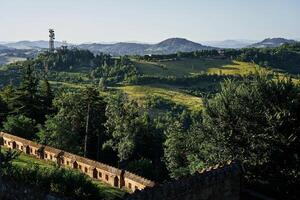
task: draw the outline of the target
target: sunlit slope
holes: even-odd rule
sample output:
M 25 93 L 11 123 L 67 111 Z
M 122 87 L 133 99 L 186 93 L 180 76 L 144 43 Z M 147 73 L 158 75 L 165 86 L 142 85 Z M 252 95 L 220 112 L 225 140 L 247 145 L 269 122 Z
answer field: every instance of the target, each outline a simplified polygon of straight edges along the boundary
M 232 75 L 234 74 L 245 75 L 257 72 L 263 70 L 268 70 L 260 67 L 258 65 L 251 63 L 234 61 L 226 59 L 182 59 L 180 60 L 157 62 L 135 61 L 134 62 L 138 69 L 140 73 L 144 75 L 153 76 L 173 76 L 180 77 L 192 75 L 201 73 L 218 74 Z
M 158 87 L 150 86 L 125 86 L 119 88 L 121 89 L 132 98 L 137 100 L 141 102 L 143 102 L 147 96 L 148 95 L 155 95 L 164 98 L 164 99 L 172 101 L 177 104 L 182 105 L 186 107 L 191 110 L 201 110 L 202 108 L 203 103 L 201 98 L 184 93 L 185 92 L 174 90 L 176 89 Z

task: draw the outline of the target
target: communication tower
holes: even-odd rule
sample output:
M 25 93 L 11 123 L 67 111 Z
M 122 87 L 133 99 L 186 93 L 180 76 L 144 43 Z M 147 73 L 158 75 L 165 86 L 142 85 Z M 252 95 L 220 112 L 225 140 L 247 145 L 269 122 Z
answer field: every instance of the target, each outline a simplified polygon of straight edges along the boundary
M 49 29 L 49 50 L 50 52 L 54 52 L 54 44 L 55 36 L 54 29 Z

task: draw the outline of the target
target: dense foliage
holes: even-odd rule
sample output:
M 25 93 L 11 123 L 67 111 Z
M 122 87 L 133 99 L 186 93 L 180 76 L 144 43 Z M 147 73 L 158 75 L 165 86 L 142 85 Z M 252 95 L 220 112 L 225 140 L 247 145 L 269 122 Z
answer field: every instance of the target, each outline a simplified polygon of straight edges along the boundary
M 62 49 L 54 53 L 41 54 L 37 59 L 22 62 L 22 77 L 19 85 L 8 85 L 0 91 L 0 115 L 1 129 L 29 139 L 75 153 L 123 168 L 160 182 L 170 178 L 178 178 L 215 164 L 229 160 L 237 159 L 245 165 L 247 186 L 259 190 L 272 196 L 276 195 L 283 199 L 295 199 L 298 194 L 295 185 L 299 184 L 299 174 L 300 88 L 291 79 L 281 76 L 276 77 L 272 75 L 264 76 L 252 74 L 246 77 L 238 75 L 219 75 L 199 74 L 180 78 L 147 76 L 140 74 L 129 57 L 114 58 L 104 54 L 94 55 L 87 51 Z M 137 56 L 133 59 L 149 61 L 158 61 L 179 60 L 183 58 L 197 58 L 236 59 L 296 72 L 300 66 L 298 43 L 271 49 L 250 49 L 215 51 L 204 51 L 166 55 Z M 205 98 L 202 111 L 192 111 L 170 100 L 148 93 L 142 102 L 118 91 L 118 87 L 110 88 L 119 84 L 134 84 L 146 85 L 160 84 L 178 88 L 182 91 Z M 48 79 L 57 82 L 79 83 L 76 88 L 53 88 Z M 51 176 L 44 177 L 43 181 L 62 174 L 52 172 Z M 30 169 L 26 173 L 33 173 L 32 178 L 42 171 L 34 172 Z M 50 71 L 42 73 L 45 67 Z M 207 83 L 204 88 L 202 83 Z
M 87 67 L 94 64 L 93 63 L 94 56 L 90 51 L 86 50 L 80 50 L 75 48 L 71 50 L 67 49 L 57 49 L 56 53 L 46 52 L 44 53 L 39 55 L 35 61 L 38 66 L 42 68 L 43 67 L 47 68 L 49 70 L 55 70 L 59 71 L 70 70 Z
M 271 80 L 266 77 L 258 77 L 254 80 L 246 79 L 242 82 L 228 80 L 222 84 L 221 91 L 212 98 L 207 101 L 202 120 L 191 125 L 188 129 L 184 128 L 182 124 L 177 122 L 167 130 L 167 138 L 165 144 L 165 156 L 168 168 L 172 177 L 179 177 L 185 174 L 196 171 L 200 168 L 229 160 L 239 159 L 244 164 L 246 171 L 246 179 L 249 184 L 255 184 L 256 188 L 262 184 L 264 188 L 264 192 L 269 192 L 271 196 L 275 194 L 284 198 L 288 197 L 294 199 L 299 195 L 296 185 L 300 184 L 299 163 L 299 156 L 300 142 L 299 138 L 300 124 L 300 98 L 299 94 L 300 90 L 299 86 L 294 85 L 290 79 L 278 80 Z
M 75 153 L 99 158 L 100 154 L 101 146 L 103 142 L 103 137 L 105 117 L 105 103 L 102 97 L 99 96 L 99 92 L 93 88 L 87 88 L 76 93 L 72 92 L 64 92 L 55 98 L 53 102 L 54 109 L 58 111 L 56 114 L 48 117 L 45 123 L 45 126 L 40 129 L 38 136 L 40 142 Z
M 132 83 L 136 82 L 137 77 L 138 73 L 137 70 L 133 64 L 127 56 L 124 56 L 119 59 L 112 59 L 113 63 L 105 62 L 101 65 L 100 65 L 91 72 L 91 75 L 92 79 L 99 81 L 99 86 L 104 88 L 108 85 L 114 84 L 122 82 Z
M 291 44 L 285 44 L 281 46 L 274 48 L 256 48 L 234 49 L 227 49 L 218 51 L 216 50 L 212 50 L 189 52 L 180 52 L 176 54 L 164 55 L 153 55 L 137 56 L 136 59 L 138 60 L 153 61 L 161 61 L 159 62 L 174 60 L 179 60 L 182 58 L 223 58 L 236 59 L 242 61 L 249 62 L 253 62 L 261 66 L 275 68 L 279 69 L 295 74 L 300 74 L 300 43 L 293 43 Z
M 30 167 L 26 167 L 17 165 L 13 165 L 0 165 L 0 174 L 1 178 L 7 179 L 11 181 L 19 182 L 33 188 L 39 189 L 46 193 L 54 194 L 60 196 L 71 198 L 80 199 L 104 199 L 102 192 L 94 183 L 84 175 L 82 173 L 62 168 L 56 167 L 49 168 L 45 167 L 41 167 L 37 165 L 33 165 Z M 10 151 L 5 154 L 7 158 Z M 10 156 L 10 158 L 15 158 L 15 156 Z
M 300 43 L 296 43 L 294 44 L 286 44 L 276 48 L 266 48 L 260 49 L 254 48 L 248 49 L 234 50 L 236 51 L 227 52 L 227 54 L 232 56 L 239 60 L 249 62 L 253 62 L 262 66 L 276 68 L 295 74 L 299 74 L 300 72 Z

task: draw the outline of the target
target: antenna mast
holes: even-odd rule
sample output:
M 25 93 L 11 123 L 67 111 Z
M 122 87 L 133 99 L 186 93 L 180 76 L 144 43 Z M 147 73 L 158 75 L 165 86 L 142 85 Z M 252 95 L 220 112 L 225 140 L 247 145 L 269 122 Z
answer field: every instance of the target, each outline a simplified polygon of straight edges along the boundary
M 54 29 L 49 29 L 49 50 L 50 52 L 54 52 L 54 44 L 55 36 Z
M 62 48 L 64 50 L 66 50 L 68 47 L 67 41 L 63 40 L 62 43 L 61 49 Z

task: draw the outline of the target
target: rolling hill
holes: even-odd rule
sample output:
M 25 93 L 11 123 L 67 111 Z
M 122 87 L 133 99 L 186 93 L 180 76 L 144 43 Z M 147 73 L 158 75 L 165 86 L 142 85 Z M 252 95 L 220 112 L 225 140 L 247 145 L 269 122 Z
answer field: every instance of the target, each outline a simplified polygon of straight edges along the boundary
M 191 59 L 187 58 L 175 61 L 154 62 L 138 61 L 134 61 L 135 65 L 141 74 L 148 76 L 167 77 L 167 76 L 182 77 L 204 73 L 213 74 L 234 75 L 236 74 L 241 75 L 245 75 L 253 73 L 260 70 L 258 66 L 252 63 L 234 61 L 230 60 L 220 59 Z
M 157 44 L 150 46 L 151 47 L 147 49 L 144 51 L 148 54 L 170 54 L 178 52 L 190 52 L 200 50 L 209 50 L 214 49 L 214 47 L 204 46 L 198 43 L 193 42 L 183 38 L 171 38 L 166 40 L 165 40 Z
M 262 41 L 248 46 L 250 48 L 271 48 L 280 46 L 284 44 L 289 44 L 297 42 L 295 40 L 291 40 L 283 38 L 268 38 Z
M 214 47 L 205 46 L 182 38 L 171 38 L 156 44 L 152 44 L 130 43 L 101 44 L 97 43 L 89 44 L 83 44 L 76 46 L 82 49 L 87 49 L 95 53 L 103 52 L 104 53 L 108 53 L 114 55 L 134 55 L 157 54 L 170 54 L 175 53 L 180 51 L 183 52 L 189 52 L 199 50 L 205 50 L 214 49 Z
M 171 54 L 179 52 L 179 51 L 184 52 L 189 52 L 199 50 L 203 50 L 216 49 L 213 47 L 207 46 L 181 38 L 170 38 L 156 44 L 150 44 L 131 42 L 120 42 L 108 44 L 104 43 L 98 43 L 80 44 L 76 45 L 72 44 L 68 46 L 76 47 L 89 50 L 94 53 L 99 53 L 101 52 L 106 54 L 110 54 L 115 56 L 126 55 L 134 55 L 157 54 Z M 48 48 L 48 41 L 41 40 L 37 41 L 22 41 L 6 43 L 0 46 L 0 49 L 4 48 L 25 49 L 35 49 L 40 50 L 38 49 Z M 55 43 L 55 47 L 59 47 L 63 45 L 63 42 L 57 41 Z
M 37 49 L 48 48 L 49 46 L 49 42 L 47 41 L 42 40 L 36 41 L 29 41 L 25 40 L 23 41 L 19 41 L 15 42 L 5 43 L 4 45 L 11 48 L 20 49 Z M 62 42 L 56 41 L 55 44 L 56 47 L 58 47 L 62 46 L 63 43 Z
M 108 54 L 117 55 L 142 55 L 144 54 L 146 49 L 150 47 L 152 45 L 147 44 L 133 43 L 127 43 L 123 42 L 125 43 L 106 44 L 93 43 L 91 44 L 82 44 L 77 46 L 78 48 L 85 49 L 92 51 L 94 53 L 98 53 L 100 52 Z
M 221 48 L 231 48 L 235 49 L 244 48 L 252 44 L 257 42 L 258 41 L 246 40 L 225 40 L 221 41 L 205 41 L 201 43 L 208 46 L 211 46 Z
M 1 50 L 9 49 L 10 48 L 4 45 L 1 45 L 0 43 L 0 50 Z

